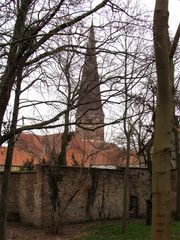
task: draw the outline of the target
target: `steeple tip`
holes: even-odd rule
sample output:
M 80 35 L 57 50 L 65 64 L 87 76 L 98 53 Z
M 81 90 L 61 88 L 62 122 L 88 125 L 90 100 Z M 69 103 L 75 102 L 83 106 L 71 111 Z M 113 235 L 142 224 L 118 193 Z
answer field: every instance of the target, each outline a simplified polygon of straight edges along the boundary
M 94 28 L 93 19 L 92 19 L 89 33 L 89 38 L 88 47 L 93 49 L 94 51 L 95 47 L 95 41 L 96 43 L 95 39 L 95 35 Z
M 93 17 L 91 20 L 91 27 L 93 27 L 94 26 Z

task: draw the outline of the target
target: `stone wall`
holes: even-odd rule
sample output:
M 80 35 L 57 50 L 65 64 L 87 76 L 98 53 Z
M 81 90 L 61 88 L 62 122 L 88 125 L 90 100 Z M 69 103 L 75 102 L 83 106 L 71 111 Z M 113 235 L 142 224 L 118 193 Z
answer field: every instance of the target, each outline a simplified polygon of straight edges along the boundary
M 19 175 L 19 197 L 18 201 L 19 205 L 19 213 L 21 221 L 25 223 L 31 224 L 38 225 L 36 219 L 38 215 L 38 208 L 36 205 L 36 200 L 38 197 L 38 201 L 39 203 L 41 202 L 40 197 L 36 195 L 38 182 L 37 183 L 37 178 L 38 174 L 34 172 L 30 173 L 29 171 L 28 173 L 24 172 Z
M 124 168 L 117 170 L 93 169 L 67 168 L 60 168 L 56 170 L 55 175 L 59 178 L 58 182 L 61 210 L 61 222 L 80 222 L 98 219 L 109 219 L 120 218 L 122 215 L 122 207 L 124 183 Z M 149 176 L 147 170 L 137 169 L 131 169 L 130 173 L 129 196 L 137 197 L 138 205 L 138 215 L 145 215 L 146 207 L 146 200 L 150 197 Z M 42 179 L 43 183 L 42 188 L 42 206 L 41 224 L 44 226 L 48 226 L 52 221 L 54 212 L 50 200 L 50 193 L 48 179 L 48 168 L 44 167 L 41 167 Z
M 8 219 L 11 220 L 15 220 L 18 218 L 19 218 L 20 213 L 22 212 L 21 207 L 23 207 L 23 205 L 21 203 L 21 199 L 24 197 L 28 198 L 25 195 L 25 191 L 23 190 L 27 187 L 28 189 L 30 185 L 31 187 L 31 182 L 29 182 L 29 185 L 25 186 L 25 182 L 24 184 L 21 180 L 30 174 L 31 175 L 35 175 L 35 171 L 33 174 L 32 172 L 30 173 L 26 172 L 24 175 L 22 172 L 12 172 L 11 175 L 10 189 L 9 193 L 10 193 L 8 201 L 9 213 Z M 0 198 L 1 196 L 2 178 L 3 175 L 1 171 L 0 173 Z M 31 192 L 30 196 L 32 194 Z M 33 190 L 34 192 L 34 189 Z
M 18 213 L 19 211 L 18 197 L 19 181 L 19 175 L 17 174 L 13 174 L 12 172 L 12 175 L 10 187 L 10 195 L 8 200 L 9 204 L 9 211 L 13 213 Z M 0 174 L 0 198 L 1 196 L 2 180 L 2 174 Z
M 53 221 L 54 215 L 54 211 L 52 206 L 51 197 L 52 192 L 50 186 L 49 175 L 52 171 L 58 184 L 60 203 L 60 222 L 80 222 L 98 219 L 109 219 L 120 218 L 122 215 L 122 207 L 124 183 L 124 168 L 116 170 L 77 168 L 70 167 L 68 168 L 50 168 L 46 166 L 37 166 L 35 172 L 13 173 L 12 177 L 10 210 L 11 212 L 18 211 L 22 222 L 38 226 L 49 227 Z M 137 205 L 136 212 L 137 215 L 145 215 L 146 207 L 146 201 L 149 197 L 150 193 L 149 178 L 148 170 L 143 169 L 131 169 L 130 172 L 129 195 L 130 199 L 134 201 Z M 0 173 L 0 179 L 2 177 Z

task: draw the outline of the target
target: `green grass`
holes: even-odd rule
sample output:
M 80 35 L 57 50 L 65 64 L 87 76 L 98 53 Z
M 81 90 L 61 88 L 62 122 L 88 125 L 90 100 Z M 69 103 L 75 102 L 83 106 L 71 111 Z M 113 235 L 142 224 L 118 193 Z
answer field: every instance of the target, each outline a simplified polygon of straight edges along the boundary
M 174 240 L 180 240 L 180 221 L 176 222 L 173 222 L 172 226 L 171 227 L 171 238 Z
M 84 237 L 81 238 L 81 240 L 131 240 L 150 240 L 151 232 L 151 227 L 149 226 L 145 226 L 144 222 L 142 221 L 137 220 L 129 223 L 128 226 L 126 233 L 123 237 L 120 232 L 120 228 L 119 224 L 106 224 L 100 225 L 96 227 L 91 228 L 86 232 Z M 171 239 L 174 240 L 180 240 L 180 222 L 175 222 L 172 224 L 171 231 Z

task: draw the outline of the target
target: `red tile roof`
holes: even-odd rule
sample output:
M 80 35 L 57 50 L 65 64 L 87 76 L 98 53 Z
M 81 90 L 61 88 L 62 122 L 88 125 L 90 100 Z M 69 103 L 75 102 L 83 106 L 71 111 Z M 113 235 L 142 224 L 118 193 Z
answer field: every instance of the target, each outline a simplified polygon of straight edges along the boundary
M 126 152 L 121 150 L 119 147 L 114 144 L 106 143 L 102 147 L 101 149 L 97 149 L 91 142 L 80 141 L 80 139 L 75 135 L 70 142 L 66 150 L 66 155 L 67 165 L 70 166 L 77 164 L 84 167 L 93 166 L 125 166 L 126 160 Z M 33 161 L 34 164 L 40 163 L 49 160 L 53 154 L 56 158 L 58 156 L 61 150 L 61 134 L 55 134 L 42 136 L 26 133 L 22 133 L 17 139 L 15 146 L 12 163 L 13 165 L 22 166 L 26 160 Z M 0 147 L 0 165 L 4 164 L 6 153 L 6 147 Z M 138 166 L 139 162 L 137 158 L 135 153 L 131 153 L 130 161 L 130 165 Z

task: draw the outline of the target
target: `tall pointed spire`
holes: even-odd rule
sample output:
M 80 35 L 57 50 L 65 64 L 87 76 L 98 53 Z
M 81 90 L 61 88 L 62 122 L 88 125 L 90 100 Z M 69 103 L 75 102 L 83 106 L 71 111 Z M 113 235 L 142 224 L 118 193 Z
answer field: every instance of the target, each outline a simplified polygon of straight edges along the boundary
M 76 116 L 77 121 L 79 125 L 81 124 L 86 127 L 93 129 L 100 125 L 100 124 L 104 123 L 104 115 L 101 102 L 100 83 L 99 81 L 98 68 L 96 56 L 96 52 L 95 43 L 96 45 L 93 23 L 90 28 L 89 38 L 88 41 L 84 64 L 82 74 L 82 78 L 79 92 L 78 105 Z M 84 134 L 85 140 L 90 141 L 95 143 L 104 141 L 104 128 L 99 128 L 95 131 L 91 131 L 83 130 L 78 127 L 76 130 Z

